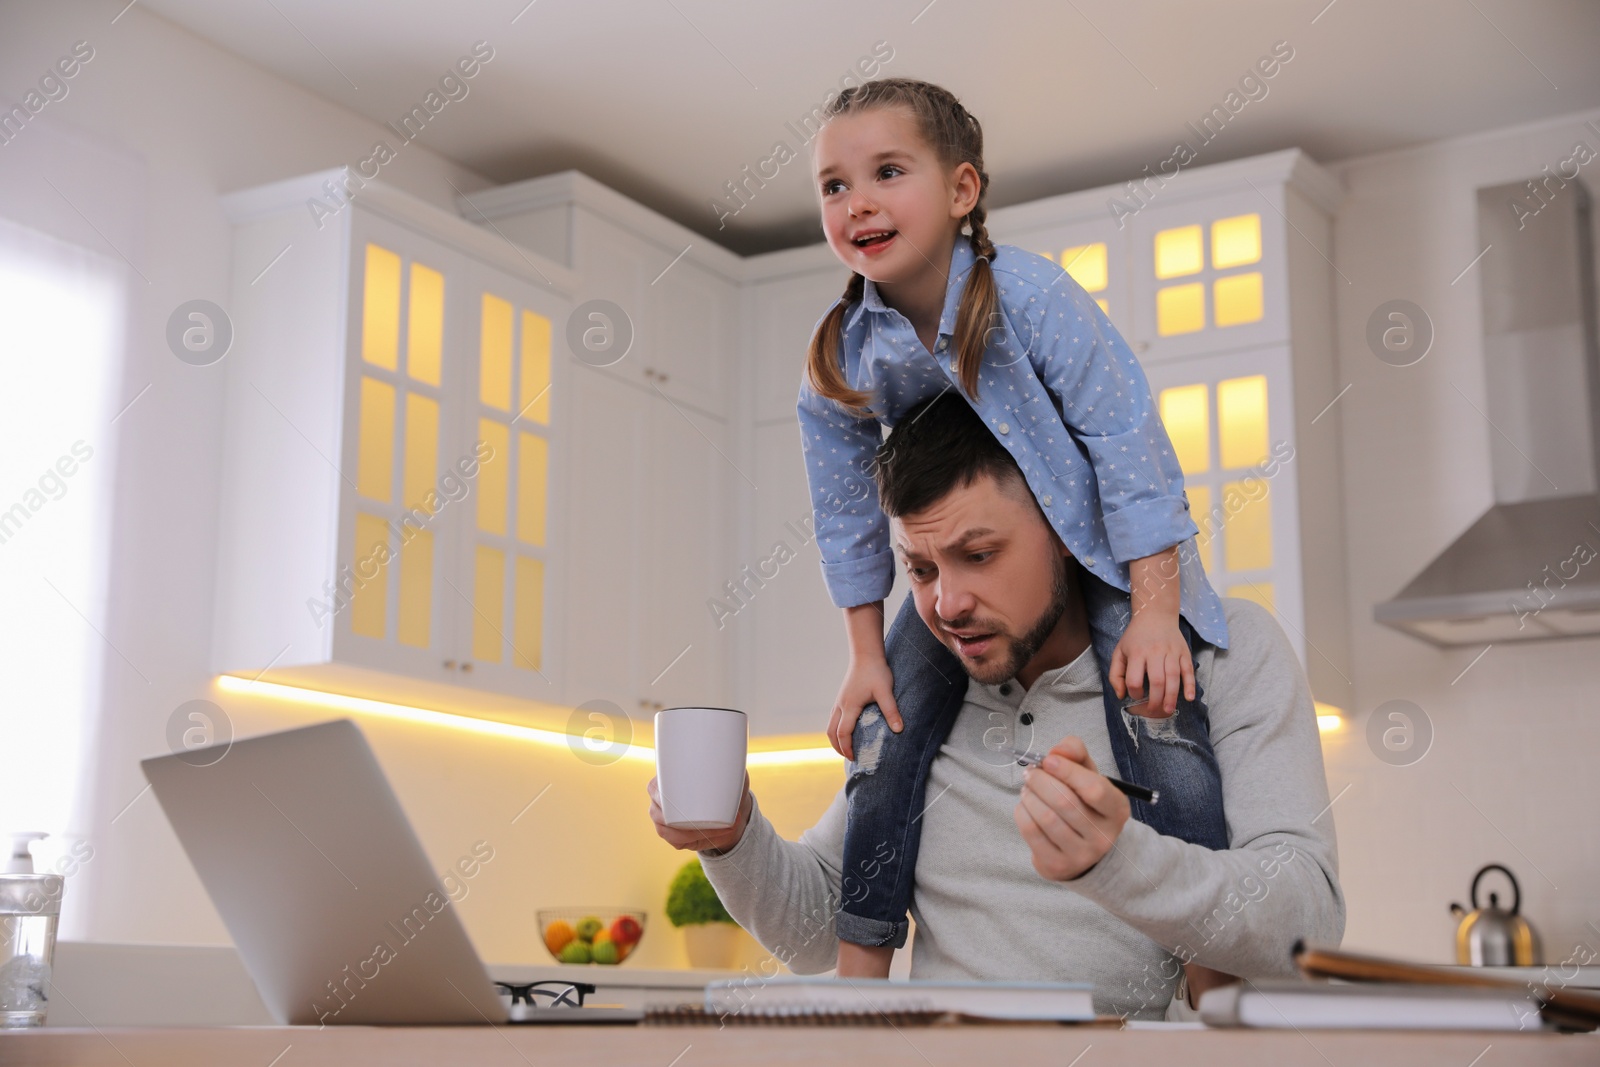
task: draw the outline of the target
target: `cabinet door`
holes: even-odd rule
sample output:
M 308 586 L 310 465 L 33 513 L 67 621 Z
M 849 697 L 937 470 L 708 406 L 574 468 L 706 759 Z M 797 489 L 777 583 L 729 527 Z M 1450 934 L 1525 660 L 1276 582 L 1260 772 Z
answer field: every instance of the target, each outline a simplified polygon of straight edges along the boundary
M 614 224 L 580 209 L 576 213 L 575 241 L 581 285 L 577 305 L 584 312 L 583 321 L 576 324 L 577 347 L 572 347 L 564 335 L 562 349 L 579 365 L 605 369 L 608 373 L 643 385 L 645 381 L 640 333 L 647 316 L 645 292 L 648 279 L 641 258 L 641 241 Z M 623 317 L 616 319 L 584 306 L 600 300 L 615 305 Z
M 1201 531 L 1196 542 L 1209 578 L 1220 595 L 1253 600 L 1278 613 L 1296 649 L 1304 656 L 1298 468 L 1294 461 L 1294 430 L 1288 348 L 1278 346 L 1222 355 L 1161 362 L 1147 368 L 1150 385 L 1182 470 L 1192 517 Z
M 637 510 L 640 627 L 639 698 L 650 706 L 719 705 L 726 702 L 727 633 L 719 629 L 708 601 L 724 583 L 737 577 L 735 561 L 724 551 L 730 520 L 727 503 L 729 478 L 740 476 L 728 451 L 726 425 L 662 397 L 646 397 L 645 450 L 639 458 L 644 480 Z
M 639 336 L 646 380 L 677 400 L 718 416 L 726 416 L 726 382 L 733 324 L 737 314 L 736 290 L 730 283 L 683 258 L 674 263 L 670 255 L 662 254 L 646 259 L 647 273 L 653 257 L 661 262 L 645 287 L 646 316 Z
M 564 302 L 533 285 L 480 264 L 472 264 L 466 296 L 471 309 L 460 337 L 466 370 L 457 399 L 463 417 L 458 443 L 464 462 L 461 474 L 476 481 L 468 501 L 457 517 L 461 533 L 450 593 L 458 608 L 457 657 L 463 683 L 524 699 L 559 701 L 561 644 L 556 623 L 561 594 L 556 560 L 560 559 L 559 480 L 563 393 L 555 376 L 562 364 L 552 357 L 553 332 L 566 318 Z
M 753 319 L 753 338 L 756 369 L 756 405 L 754 417 L 758 422 L 775 419 L 793 419 L 812 333 L 818 321 L 842 294 L 849 275 L 841 266 L 820 271 L 781 278 L 756 284 L 750 296 Z
M 1284 219 L 1280 213 L 1281 185 L 1168 204 L 1157 203 L 1143 209 L 1130 221 L 1134 346 L 1142 361 L 1149 362 L 1287 341 L 1288 325 Z
M 658 390 L 704 412 L 724 417 L 733 328 L 737 313 L 737 289 L 733 284 L 680 256 L 684 249 L 669 249 L 581 209 L 577 216 L 576 243 L 583 282 L 582 303 L 602 299 L 618 306 L 626 322 L 595 321 L 594 337 L 604 341 L 624 329 L 632 335 L 627 349 L 600 348 L 571 353 L 580 361 L 653 391 Z
M 635 538 L 648 523 L 641 509 L 646 473 L 639 458 L 647 454 L 646 406 L 652 399 L 634 384 L 602 371 L 573 366 L 564 411 L 570 427 L 566 466 L 572 491 L 566 522 L 568 552 L 565 563 L 567 593 L 563 627 L 566 638 L 566 704 L 576 707 L 593 700 L 608 700 L 629 716 L 639 715 L 641 694 L 637 688 L 639 575 Z
M 756 494 L 752 535 L 756 580 L 740 588 L 741 598 L 728 597 L 728 607 L 738 613 L 725 621 L 728 628 L 744 627 L 753 632 L 750 682 L 752 731 L 764 734 L 815 733 L 824 730 L 848 661 L 847 647 L 839 610 L 831 602 L 821 572 L 798 423 L 792 418 L 759 426 L 755 433 L 757 477 L 760 493 Z
M 452 340 L 462 328 L 471 265 L 458 252 L 387 220 L 360 211 L 353 215 L 348 273 L 347 337 L 339 530 L 336 555 L 341 582 L 351 591 L 335 617 L 335 660 L 431 680 L 449 680 L 444 663 L 455 656 L 455 606 L 450 594 L 451 561 L 457 550 L 454 513 L 461 509 L 447 473 L 456 455 L 447 445 L 458 433 L 450 395 L 463 355 Z

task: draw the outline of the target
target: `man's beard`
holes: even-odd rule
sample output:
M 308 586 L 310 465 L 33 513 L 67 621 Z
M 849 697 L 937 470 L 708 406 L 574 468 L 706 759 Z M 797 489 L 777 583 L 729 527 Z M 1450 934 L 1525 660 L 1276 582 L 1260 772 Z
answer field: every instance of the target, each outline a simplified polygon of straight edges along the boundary
M 1069 565 L 1065 556 L 1052 554 L 1053 561 L 1052 590 L 1050 602 L 1036 621 L 1021 638 L 1014 638 L 997 632 L 996 637 L 1008 644 L 1010 652 L 1004 661 L 987 668 L 979 667 L 957 652 L 964 670 L 974 679 L 985 684 L 997 684 L 1014 678 L 1037 653 L 1053 631 L 1068 607 L 1071 590 L 1068 573 Z M 952 621 L 947 625 L 952 629 L 969 629 L 976 620 L 971 615 Z

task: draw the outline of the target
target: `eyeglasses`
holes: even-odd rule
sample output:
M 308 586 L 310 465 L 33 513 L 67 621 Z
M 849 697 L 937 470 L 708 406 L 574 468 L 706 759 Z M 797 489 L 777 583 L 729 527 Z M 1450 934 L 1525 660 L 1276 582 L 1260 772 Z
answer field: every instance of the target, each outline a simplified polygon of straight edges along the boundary
M 583 1005 L 585 995 L 596 992 L 597 986 L 582 982 L 547 981 L 522 984 L 494 981 L 500 992 L 511 997 L 512 1005 L 526 1004 L 532 1007 L 550 1008 L 555 1007 L 579 1007 Z

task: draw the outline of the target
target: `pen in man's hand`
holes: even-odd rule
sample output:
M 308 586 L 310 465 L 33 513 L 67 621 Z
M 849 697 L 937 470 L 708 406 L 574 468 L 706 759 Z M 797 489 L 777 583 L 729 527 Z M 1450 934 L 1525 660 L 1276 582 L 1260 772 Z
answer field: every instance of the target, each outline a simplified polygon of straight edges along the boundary
M 1130 797 L 1153 805 L 1159 802 L 1160 793 L 1159 789 L 1152 789 L 1123 781 L 1117 778 L 1107 775 L 1107 780 L 1120 791 Z M 1043 756 L 1036 755 L 1013 749 L 1011 754 L 1018 758 L 1019 765 L 1036 766 L 1042 762 Z

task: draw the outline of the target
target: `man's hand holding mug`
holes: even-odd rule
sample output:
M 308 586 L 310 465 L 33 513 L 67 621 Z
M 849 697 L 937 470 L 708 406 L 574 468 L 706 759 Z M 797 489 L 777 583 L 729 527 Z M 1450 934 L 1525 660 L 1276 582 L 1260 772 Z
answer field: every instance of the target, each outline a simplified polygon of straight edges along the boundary
M 748 719 L 744 713 L 733 709 L 683 707 L 655 713 L 655 742 L 657 774 L 646 786 L 652 800 L 650 813 L 659 835 L 676 848 L 719 853 L 733 847 L 741 837 L 753 806 L 746 767 L 748 747 Z
M 722 829 L 682 829 L 669 826 L 665 821 L 660 801 L 657 779 L 653 776 L 646 786 L 651 799 L 649 812 L 657 833 L 665 841 L 676 849 L 701 851 L 719 854 L 732 849 L 742 837 L 753 809 L 753 796 L 749 789 L 748 773 L 744 778 L 744 791 L 734 826 Z

